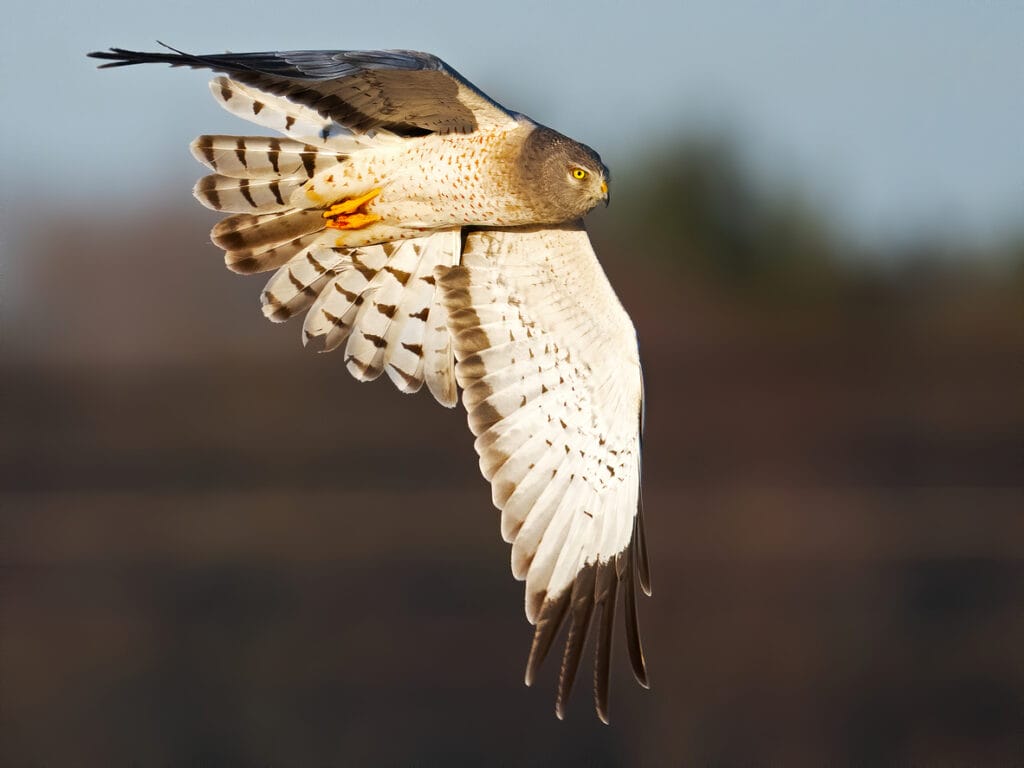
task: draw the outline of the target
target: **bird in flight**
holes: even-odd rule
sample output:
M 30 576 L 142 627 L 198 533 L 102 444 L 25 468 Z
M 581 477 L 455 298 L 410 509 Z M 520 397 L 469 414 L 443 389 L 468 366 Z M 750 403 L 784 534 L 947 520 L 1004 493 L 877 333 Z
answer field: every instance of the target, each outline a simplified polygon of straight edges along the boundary
M 191 55 L 165 46 L 166 51 L 149 53 L 116 48 L 88 54 L 113 67 L 153 62 L 218 71 L 209 88 L 226 110 L 284 137 L 201 135 L 191 144 L 194 156 L 212 171 L 195 185 L 194 195 L 206 207 L 229 214 L 210 233 L 230 269 L 242 273 L 275 272 L 260 295 L 264 314 L 277 323 L 305 312 L 301 338 L 328 351 L 344 346 L 344 363 L 355 378 L 366 382 L 385 373 L 402 393 L 416 392 L 424 385 L 443 406 L 454 407 L 459 387 L 483 474 L 490 483 L 516 580 L 525 580 L 525 612 L 535 629 L 524 678 L 529 686 L 563 625 L 568 624 L 556 698 L 556 714 L 562 719 L 591 624 L 595 622 L 594 693 L 597 715 L 608 723 L 609 670 L 617 595 L 623 593 L 627 650 L 636 680 L 647 688 L 647 672 L 637 624 L 636 586 L 651 594 L 640 492 L 643 386 L 635 331 L 596 258 L 581 218 L 609 196 L 609 172 L 594 150 L 495 102 L 437 57 L 414 51 L 303 51 Z

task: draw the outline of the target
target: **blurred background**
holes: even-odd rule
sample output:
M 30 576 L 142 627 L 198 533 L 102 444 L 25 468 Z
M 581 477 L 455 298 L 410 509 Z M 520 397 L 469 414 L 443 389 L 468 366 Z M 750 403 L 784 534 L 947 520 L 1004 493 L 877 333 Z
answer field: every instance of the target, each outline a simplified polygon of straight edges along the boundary
M 1016 3 L 756 3 L 504 4 L 497 10 L 470 3 L 307 6 L 262 2 L 72 5 L 43 0 L 7 11 L 2 50 L 0 293 L 0 762 L 11 766 L 617 765 L 1024 765 L 1024 47 L 1024 6 Z M 186 148 L 197 133 L 257 133 L 208 98 L 205 74 L 150 67 L 98 73 L 84 53 L 111 45 L 151 49 L 154 37 L 190 51 L 398 47 L 435 51 L 497 99 L 596 147 L 613 171 L 613 205 L 588 220 L 606 270 L 639 329 L 648 393 L 645 493 L 655 595 L 639 604 L 653 689 L 636 688 L 621 657 L 613 680 L 611 728 L 594 718 L 584 672 L 565 723 L 553 718 L 555 663 L 532 690 L 521 684 L 531 634 L 462 412 L 347 377 L 340 356 L 302 350 L 298 325 L 271 326 L 257 309 L 261 279 L 230 275 L 206 234 L 217 218 L 188 195 L 201 170 Z

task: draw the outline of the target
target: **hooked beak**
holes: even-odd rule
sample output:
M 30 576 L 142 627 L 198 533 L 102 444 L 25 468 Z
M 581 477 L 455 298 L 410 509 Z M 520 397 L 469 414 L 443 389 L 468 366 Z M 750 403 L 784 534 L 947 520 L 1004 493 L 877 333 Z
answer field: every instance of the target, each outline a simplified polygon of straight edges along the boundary
M 609 205 L 610 201 L 610 195 L 607 182 L 602 180 L 600 189 L 604 197 L 605 208 Z

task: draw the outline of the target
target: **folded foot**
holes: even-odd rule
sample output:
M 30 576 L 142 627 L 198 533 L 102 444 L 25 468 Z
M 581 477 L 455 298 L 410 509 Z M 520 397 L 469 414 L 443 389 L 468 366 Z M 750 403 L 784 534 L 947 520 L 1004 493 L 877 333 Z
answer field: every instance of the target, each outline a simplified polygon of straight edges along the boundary
M 377 221 L 381 220 L 381 216 L 368 212 L 365 207 L 382 192 L 378 187 L 363 195 L 338 202 L 323 212 L 323 218 L 327 220 L 326 227 L 341 230 L 349 230 L 363 228 Z

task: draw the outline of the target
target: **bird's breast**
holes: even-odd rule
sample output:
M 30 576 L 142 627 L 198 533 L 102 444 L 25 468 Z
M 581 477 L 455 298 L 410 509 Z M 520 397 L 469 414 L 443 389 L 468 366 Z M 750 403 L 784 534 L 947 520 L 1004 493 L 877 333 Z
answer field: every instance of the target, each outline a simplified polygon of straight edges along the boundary
M 415 209 L 421 218 L 428 210 L 438 225 L 513 226 L 532 222 L 532 215 L 515 191 L 513 167 L 517 153 L 516 132 L 498 129 L 467 134 L 432 135 L 408 140 L 406 148 L 393 159 L 387 187 L 377 208 L 392 204 L 400 217 L 404 208 Z

